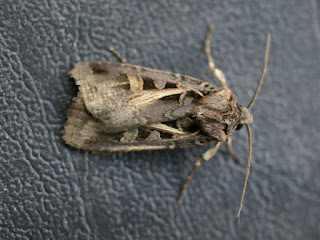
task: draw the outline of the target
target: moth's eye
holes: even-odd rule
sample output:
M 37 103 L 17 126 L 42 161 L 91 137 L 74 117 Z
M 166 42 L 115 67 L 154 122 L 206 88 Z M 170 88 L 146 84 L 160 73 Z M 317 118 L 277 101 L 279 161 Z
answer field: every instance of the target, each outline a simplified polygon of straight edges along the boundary
M 243 124 L 238 124 L 235 130 L 240 130 L 243 126 Z

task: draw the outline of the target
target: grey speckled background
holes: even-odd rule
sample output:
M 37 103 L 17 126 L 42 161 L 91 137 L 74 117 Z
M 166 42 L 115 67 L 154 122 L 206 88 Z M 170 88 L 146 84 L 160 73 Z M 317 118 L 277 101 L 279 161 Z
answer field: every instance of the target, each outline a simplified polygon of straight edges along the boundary
M 320 239 L 320 160 L 320 112 L 320 1 L 281 0 L 259 1 L 178 0 L 174 1 L 121 0 L 105 1 L 56 0 L 38 1 L 0 0 L 0 149 L 0 239 Z M 208 69 L 203 49 L 203 41 L 207 25 L 212 22 L 216 25 L 213 35 L 212 49 L 218 66 L 225 71 L 230 87 L 238 97 L 239 102 L 246 105 L 251 97 L 262 66 L 266 32 L 271 31 L 272 39 L 269 69 L 260 94 L 253 108 L 256 121 L 252 124 L 253 136 L 253 164 L 242 215 L 239 223 L 235 218 L 246 167 L 234 165 L 224 145 L 216 157 L 199 169 L 188 188 L 183 205 L 177 204 L 178 191 L 185 176 L 195 160 L 207 147 L 188 149 L 106 155 L 95 155 L 66 146 L 60 137 L 71 100 L 78 90 L 67 74 L 75 62 L 86 60 L 116 60 L 106 49 L 112 45 L 131 63 L 182 73 L 214 82 L 213 76 L 201 76 Z M 241 158 L 246 158 L 247 148 L 246 131 L 234 134 L 236 151 Z

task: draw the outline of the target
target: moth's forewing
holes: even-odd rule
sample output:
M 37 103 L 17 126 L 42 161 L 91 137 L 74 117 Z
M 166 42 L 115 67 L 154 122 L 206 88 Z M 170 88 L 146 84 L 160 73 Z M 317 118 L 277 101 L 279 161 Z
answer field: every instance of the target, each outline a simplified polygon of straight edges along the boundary
M 201 145 L 211 141 L 213 139 L 201 134 L 190 135 L 180 135 L 173 138 L 169 135 L 163 135 L 157 131 L 148 129 L 149 128 L 144 129 L 143 127 L 131 130 L 124 131 L 116 133 L 106 133 L 104 123 L 98 120 L 94 119 L 92 115 L 87 110 L 80 92 L 74 100 L 68 112 L 68 119 L 64 129 L 63 138 L 66 143 L 76 148 L 98 152 L 134 151 L 145 150 L 154 150 L 170 148 L 193 147 L 191 146 Z M 126 137 L 131 131 L 137 131 L 135 138 Z
M 83 97 L 86 108 L 95 118 L 105 123 L 106 132 L 117 132 L 154 123 L 170 121 L 186 117 L 195 100 L 217 89 L 216 87 L 198 79 L 174 73 L 123 63 L 105 62 L 82 62 L 75 65 L 75 67 L 70 73 L 75 80 Z M 179 97 L 184 94 L 183 98 Z

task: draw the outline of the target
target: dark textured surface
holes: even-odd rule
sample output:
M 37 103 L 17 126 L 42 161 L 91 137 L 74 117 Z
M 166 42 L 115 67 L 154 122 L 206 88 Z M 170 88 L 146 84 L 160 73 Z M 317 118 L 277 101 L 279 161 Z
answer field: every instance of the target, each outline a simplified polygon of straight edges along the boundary
M 0 123 L 0 239 L 228 239 L 319 239 L 320 223 L 320 164 L 319 160 L 320 120 L 320 81 L 320 2 L 295 0 L 249 1 L 198 1 L 190 0 L 168 1 L 79 1 L 0 0 L 0 102 L 1 106 Z M 178 72 L 214 81 L 211 76 L 201 77 L 208 67 L 203 50 L 203 40 L 207 25 L 212 22 L 216 25 L 213 35 L 212 49 L 218 66 L 225 71 L 230 87 L 244 105 L 248 102 L 255 86 L 262 64 L 266 32 L 270 30 L 272 37 L 269 70 L 260 94 L 253 108 L 256 121 L 252 124 L 253 136 L 253 164 L 242 215 L 239 223 L 235 218 L 246 168 L 234 164 L 224 146 L 217 155 L 198 170 L 188 188 L 182 205 L 177 204 L 178 191 L 187 172 L 206 147 L 166 151 L 97 155 L 71 148 L 62 142 L 61 133 L 72 98 L 76 93 L 76 87 L 66 74 L 75 62 L 87 60 L 116 60 L 106 49 L 112 45 L 131 63 Z M 235 149 L 242 158 L 246 158 L 247 146 L 246 132 L 242 130 L 235 135 Z

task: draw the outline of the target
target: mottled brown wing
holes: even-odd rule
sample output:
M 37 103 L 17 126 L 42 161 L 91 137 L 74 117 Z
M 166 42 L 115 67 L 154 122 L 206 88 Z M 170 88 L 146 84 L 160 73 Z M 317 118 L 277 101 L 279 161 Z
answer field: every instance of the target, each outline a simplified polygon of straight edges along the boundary
M 218 89 L 216 87 L 198 79 L 174 73 L 137 66 L 125 63 L 104 62 L 79 62 L 70 73 L 75 80 L 83 97 L 86 108 L 94 118 L 99 120 L 104 123 L 106 132 L 119 132 L 146 125 L 156 123 L 172 121 L 186 117 L 188 113 L 194 106 L 195 100 Z
M 215 140 L 199 133 L 194 134 L 190 133 L 182 134 L 178 134 L 166 133 L 146 127 L 141 127 L 115 133 L 110 133 L 106 132 L 106 128 L 104 123 L 94 118 L 87 110 L 81 93 L 78 93 L 78 95 L 74 100 L 68 112 L 68 119 L 64 129 L 63 138 L 66 143 L 76 148 L 98 152 L 136 151 L 143 150 L 171 149 L 174 148 L 189 147 L 204 144 Z M 186 126 L 193 130 L 191 126 L 182 122 L 182 128 L 187 130 Z

